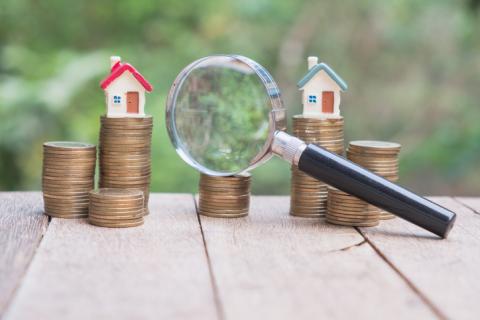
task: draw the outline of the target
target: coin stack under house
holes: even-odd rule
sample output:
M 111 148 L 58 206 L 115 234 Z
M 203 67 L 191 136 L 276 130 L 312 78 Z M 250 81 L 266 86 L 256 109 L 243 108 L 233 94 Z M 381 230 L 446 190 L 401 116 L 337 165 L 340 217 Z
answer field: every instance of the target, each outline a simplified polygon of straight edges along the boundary
M 43 146 L 42 186 L 45 212 L 49 216 L 61 218 L 76 218 L 87 217 L 89 200 L 88 194 L 94 187 L 94 179 L 96 159 L 96 145 L 77 142 L 45 142 Z
M 153 122 L 151 116 L 137 117 L 117 118 L 102 116 L 101 121 L 99 150 L 100 170 L 99 188 L 115 188 L 138 189 L 144 192 L 144 213 L 148 215 L 148 205 L 151 170 L 151 141 Z
M 243 217 L 249 214 L 250 198 L 251 174 L 246 174 L 231 176 L 212 176 L 201 173 L 199 185 L 199 214 L 212 217 L 230 218 Z
M 350 142 L 348 147 L 347 154 L 348 159 L 393 182 L 397 182 L 399 177 L 399 154 L 401 147 L 401 145 L 397 143 L 381 141 L 360 140 Z M 377 208 L 380 213 L 380 218 L 382 220 L 395 218 L 396 216 L 384 210 Z
M 291 179 L 291 193 L 290 214 L 294 216 L 307 217 L 324 217 L 327 209 L 327 200 L 328 192 L 326 184 L 311 177 L 299 170 L 295 165 L 290 168 L 292 172 Z M 297 115 L 293 117 L 293 135 L 301 139 L 307 143 L 312 143 L 321 146 L 330 151 L 343 156 L 344 150 L 344 122 L 342 117 L 330 119 L 312 118 L 306 117 L 302 115 Z
M 144 221 L 144 196 L 143 191 L 135 189 L 100 188 L 99 190 L 92 190 L 89 194 L 90 203 L 89 206 L 89 214 L 88 218 L 90 223 L 97 226 L 116 228 L 132 227 L 142 225 Z

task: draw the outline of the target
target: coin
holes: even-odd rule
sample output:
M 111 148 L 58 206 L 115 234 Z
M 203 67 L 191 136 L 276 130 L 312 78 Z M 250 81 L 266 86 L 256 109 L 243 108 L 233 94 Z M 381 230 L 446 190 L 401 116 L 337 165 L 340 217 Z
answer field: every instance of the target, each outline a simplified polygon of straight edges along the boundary
M 116 228 L 121 228 L 134 227 L 138 226 L 143 225 L 144 221 L 142 216 L 142 219 L 126 222 L 109 222 L 104 220 L 100 220 L 92 218 L 89 218 L 88 220 L 90 224 L 101 227 Z
M 327 222 L 338 225 L 347 226 L 352 226 L 352 222 L 348 222 L 332 218 L 327 216 L 326 219 Z M 354 222 L 354 226 L 361 227 L 370 227 L 377 226 L 379 223 L 379 221 L 374 221 L 370 222 Z
M 149 196 L 148 196 L 151 177 L 151 142 L 153 123 L 153 118 L 150 116 L 138 118 L 110 118 L 103 116 L 101 118 L 99 165 L 100 165 L 100 176 L 99 183 L 100 187 L 131 188 L 142 189 L 144 193 L 144 207 L 147 208 Z
M 144 201 L 144 195 L 141 190 L 133 189 L 107 188 L 101 188 L 97 190 L 93 190 L 89 193 L 90 203 L 88 208 L 89 218 L 89 222 L 94 225 L 106 227 L 128 227 L 143 224 L 143 217 L 145 213 Z
M 326 211 L 328 193 L 326 184 L 313 178 L 302 172 L 296 167 L 292 165 L 291 172 L 291 187 L 290 214 L 294 216 L 318 218 L 324 216 Z M 302 115 L 293 116 L 293 131 L 294 135 L 308 143 L 316 144 L 332 152 L 343 154 L 344 150 L 343 129 L 343 118 L 332 119 L 307 118 Z
M 355 141 L 351 141 L 349 144 L 350 147 L 357 148 L 361 150 L 367 150 L 369 151 L 382 149 L 385 150 L 400 150 L 401 146 L 400 144 L 393 142 L 382 141 L 364 140 L 359 140 Z
M 212 217 L 218 217 L 227 218 L 240 217 L 248 215 L 250 203 L 250 188 L 251 178 L 249 174 L 244 174 L 236 176 L 231 176 L 223 177 L 201 174 L 199 184 L 198 207 L 199 214 Z
M 94 183 L 94 176 L 96 160 L 96 146 L 88 143 L 63 141 L 44 142 L 43 147 L 42 184 L 45 214 L 61 218 L 74 218 L 87 216 L 89 202 L 88 193 L 93 187 Z
M 394 182 L 398 180 L 399 166 L 398 156 L 401 148 L 400 144 L 392 142 L 364 140 L 350 142 L 348 147 L 347 154 L 348 159 L 359 164 L 369 170 L 389 180 Z M 373 207 L 379 214 L 379 219 L 382 220 L 395 218 L 395 216 L 384 210 Z
M 49 148 L 65 150 L 70 150 L 75 149 L 73 150 L 84 149 L 94 149 L 96 146 L 92 144 L 80 142 L 66 141 L 51 141 L 49 142 L 45 142 L 43 145 L 44 147 Z
M 75 214 L 69 213 L 63 214 L 51 212 L 45 212 L 46 215 L 57 218 L 72 219 L 85 218 L 89 216 L 85 214 Z

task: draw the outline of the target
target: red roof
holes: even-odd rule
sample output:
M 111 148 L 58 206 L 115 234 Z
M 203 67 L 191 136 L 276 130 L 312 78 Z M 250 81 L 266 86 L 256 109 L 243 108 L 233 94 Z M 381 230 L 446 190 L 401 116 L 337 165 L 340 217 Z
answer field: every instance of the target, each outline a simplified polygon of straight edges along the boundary
M 100 84 L 102 89 L 106 89 L 112 82 L 126 71 L 129 71 L 145 89 L 146 91 L 151 92 L 153 89 L 152 85 L 130 64 L 126 63 L 117 62 L 112 68 L 109 76 L 103 80 Z

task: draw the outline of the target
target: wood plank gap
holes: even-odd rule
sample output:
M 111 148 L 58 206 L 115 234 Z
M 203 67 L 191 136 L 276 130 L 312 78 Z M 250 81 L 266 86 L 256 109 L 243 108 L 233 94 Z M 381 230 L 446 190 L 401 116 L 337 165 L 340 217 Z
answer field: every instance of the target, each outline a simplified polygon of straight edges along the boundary
M 443 320 L 447 320 L 449 318 L 444 314 L 442 313 L 438 307 L 419 290 L 415 284 L 392 263 L 381 251 L 369 238 L 366 234 L 364 234 L 358 227 L 354 227 L 357 231 L 373 249 L 386 264 L 391 267 L 394 272 L 398 274 L 398 275 L 417 296 L 422 300 L 439 319 Z
M 457 198 L 459 197 L 452 197 L 452 199 L 461 205 L 472 211 L 473 213 L 478 214 L 480 215 L 480 211 L 479 211 L 473 207 L 459 199 Z
M 225 320 L 225 314 L 220 296 L 216 279 L 214 274 L 213 269 L 210 258 L 206 241 L 198 208 L 197 202 L 194 194 L 192 194 L 193 201 L 194 203 L 202 239 L 204 245 L 204 249 L 208 267 L 213 294 L 217 312 L 217 316 L 219 320 Z

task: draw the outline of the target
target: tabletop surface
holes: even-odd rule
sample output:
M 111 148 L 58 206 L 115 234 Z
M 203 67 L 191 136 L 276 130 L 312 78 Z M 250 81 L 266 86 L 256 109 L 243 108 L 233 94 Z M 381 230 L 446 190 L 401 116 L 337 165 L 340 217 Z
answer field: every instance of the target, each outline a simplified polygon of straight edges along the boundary
M 92 226 L 84 219 L 50 219 L 43 214 L 43 202 L 40 192 L 0 193 L 0 318 L 9 319 L 306 319 L 477 319 L 480 312 L 480 198 L 432 197 L 431 199 L 457 213 L 457 222 L 448 239 L 443 240 L 398 218 L 372 228 L 335 227 L 320 220 L 288 216 L 289 197 L 253 196 L 249 217 L 234 219 L 219 219 L 199 216 L 196 211 L 195 196 L 188 194 L 151 194 L 150 213 L 143 226 L 125 229 L 111 229 Z

